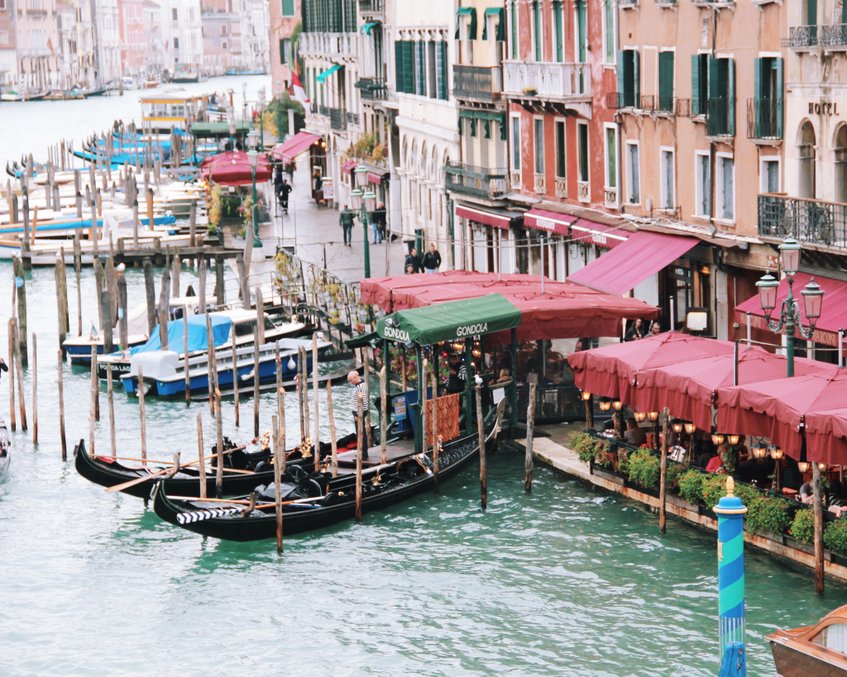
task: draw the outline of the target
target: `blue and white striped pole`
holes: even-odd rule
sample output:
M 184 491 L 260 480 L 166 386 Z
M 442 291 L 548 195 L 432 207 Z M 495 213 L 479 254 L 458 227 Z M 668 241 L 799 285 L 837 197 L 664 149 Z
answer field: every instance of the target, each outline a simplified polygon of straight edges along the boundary
M 732 477 L 727 477 L 727 495 L 721 498 L 714 510 L 718 517 L 718 576 L 719 598 L 719 637 L 721 662 L 720 677 L 746 677 L 746 665 L 744 592 L 744 516 L 747 510 L 742 501 L 733 494 L 734 484 Z

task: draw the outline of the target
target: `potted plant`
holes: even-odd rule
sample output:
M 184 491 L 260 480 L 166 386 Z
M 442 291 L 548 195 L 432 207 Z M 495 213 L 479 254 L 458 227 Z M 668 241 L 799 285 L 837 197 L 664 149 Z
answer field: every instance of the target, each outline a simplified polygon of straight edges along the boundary
M 528 86 L 523 88 L 522 91 L 523 94 L 529 96 L 535 96 L 537 93 L 537 88 Z
M 767 537 L 778 542 L 782 543 L 784 532 L 792 525 L 791 505 L 787 500 L 777 497 L 758 496 L 747 504 L 746 529 L 751 532 Z
M 847 519 L 840 518 L 829 523 L 824 530 L 823 535 L 823 541 L 825 546 L 831 551 L 832 561 L 842 565 L 847 565 Z
M 813 553 L 812 545 L 814 537 L 814 514 L 812 510 L 808 508 L 801 508 L 796 513 L 790 527 L 789 533 L 786 537 L 786 545 L 809 553 Z
M 660 477 L 660 459 L 648 449 L 644 448 L 640 448 L 629 455 L 627 467 L 627 475 L 629 482 L 648 493 L 652 493 L 659 487 Z

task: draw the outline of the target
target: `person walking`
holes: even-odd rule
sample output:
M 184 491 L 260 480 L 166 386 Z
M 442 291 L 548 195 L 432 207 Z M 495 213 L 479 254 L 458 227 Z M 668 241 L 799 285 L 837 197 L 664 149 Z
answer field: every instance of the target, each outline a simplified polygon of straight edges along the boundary
M 354 427 L 358 434 L 358 425 L 359 399 L 361 396 L 363 421 L 361 421 L 363 434 L 362 445 L 362 458 L 368 458 L 368 433 L 367 428 L 369 416 L 368 415 L 370 405 L 369 398 L 369 391 L 367 382 L 361 378 L 360 374 L 355 369 L 348 373 L 347 379 L 349 384 L 353 387 L 351 395 L 351 405 Z
M 421 273 L 421 260 L 415 247 L 412 247 L 405 259 L 404 266 L 407 273 Z M 411 265 L 412 270 L 408 271 Z
M 371 219 L 373 227 L 374 244 L 378 244 L 383 242 L 385 236 L 386 224 L 386 212 L 384 203 L 380 202 L 376 210 L 373 211 L 371 215 Z
M 345 206 L 345 207 L 341 212 L 339 222 L 343 230 L 344 245 L 350 247 L 352 246 L 352 231 L 354 223 L 355 213 L 354 211 Z
M 440 253 L 436 247 L 435 243 L 431 243 L 429 250 L 424 255 L 422 261 L 422 266 L 426 273 L 433 274 L 437 272 L 442 262 Z
M 278 191 L 278 198 L 284 214 L 288 214 L 289 195 L 293 189 L 286 179 L 283 178 Z

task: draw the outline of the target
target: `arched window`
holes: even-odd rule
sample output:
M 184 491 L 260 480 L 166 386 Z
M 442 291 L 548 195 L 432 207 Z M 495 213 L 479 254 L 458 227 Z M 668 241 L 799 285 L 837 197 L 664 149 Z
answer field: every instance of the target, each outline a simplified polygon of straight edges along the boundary
M 799 182 L 798 191 L 799 197 L 814 198 L 816 194 L 816 164 L 815 160 L 816 154 L 816 139 L 814 129 L 811 123 L 807 120 L 802 124 L 798 136 L 798 144 Z
M 847 124 L 842 124 L 838 129 L 835 137 L 834 150 L 835 174 L 834 199 L 838 202 L 847 203 Z

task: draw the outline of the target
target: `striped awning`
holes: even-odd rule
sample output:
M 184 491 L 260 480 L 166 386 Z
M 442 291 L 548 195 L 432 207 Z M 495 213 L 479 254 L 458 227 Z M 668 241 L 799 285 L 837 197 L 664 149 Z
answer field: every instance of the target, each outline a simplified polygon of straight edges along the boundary
M 341 64 L 334 64 L 330 67 L 316 76 L 316 81 L 320 83 L 324 83 L 329 76 L 333 74 L 339 70 L 343 67 Z

